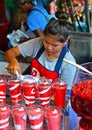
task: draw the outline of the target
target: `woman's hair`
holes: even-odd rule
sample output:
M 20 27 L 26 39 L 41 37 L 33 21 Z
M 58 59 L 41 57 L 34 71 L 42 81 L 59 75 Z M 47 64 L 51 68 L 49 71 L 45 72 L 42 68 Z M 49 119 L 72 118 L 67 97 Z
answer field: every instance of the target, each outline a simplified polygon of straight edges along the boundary
M 74 26 L 71 22 L 67 21 L 69 20 L 69 16 L 66 12 L 62 11 L 57 11 L 55 14 L 56 18 L 60 20 L 62 24 L 62 25 L 66 26 L 69 30 L 73 31 L 74 30 Z
M 68 37 L 70 34 L 70 32 L 67 28 L 64 23 L 61 23 L 63 22 L 58 19 L 54 18 L 50 19 L 50 20 L 47 25 L 44 32 L 44 35 L 50 35 L 48 34 L 54 35 L 57 40 L 64 43 L 68 38 Z
M 62 11 L 57 11 L 55 14 L 56 18 L 60 19 L 59 20 L 67 22 L 69 17 L 67 13 Z
M 15 5 L 16 5 L 18 8 L 20 4 L 26 4 L 24 3 L 29 2 L 33 4 L 33 1 L 35 0 L 14 0 Z

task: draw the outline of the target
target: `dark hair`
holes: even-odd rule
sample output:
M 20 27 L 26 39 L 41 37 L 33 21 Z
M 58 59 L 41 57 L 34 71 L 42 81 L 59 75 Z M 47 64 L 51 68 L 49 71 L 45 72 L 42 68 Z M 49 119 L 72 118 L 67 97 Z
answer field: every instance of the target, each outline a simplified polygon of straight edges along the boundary
M 68 15 L 66 12 L 61 11 L 57 11 L 55 14 L 56 17 L 62 21 L 66 21 L 64 22 L 68 21 L 69 16 Z
M 66 26 L 69 30 L 73 31 L 74 29 L 74 24 L 68 21 L 69 20 L 69 16 L 66 12 L 62 11 L 57 11 L 55 14 L 56 18 L 60 20 L 62 25 Z
M 19 4 L 24 4 L 28 2 L 31 2 L 29 3 L 33 4 L 32 1 L 33 0 L 14 0 L 15 5 L 18 7 L 21 5 Z
M 53 18 L 51 19 L 50 20 L 47 25 L 44 32 L 44 35 L 49 35 L 50 34 L 55 36 L 57 40 L 64 43 L 67 39 L 70 34 L 70 31 L 66 28 L 67 27 L 63 25 L 60 20 Z

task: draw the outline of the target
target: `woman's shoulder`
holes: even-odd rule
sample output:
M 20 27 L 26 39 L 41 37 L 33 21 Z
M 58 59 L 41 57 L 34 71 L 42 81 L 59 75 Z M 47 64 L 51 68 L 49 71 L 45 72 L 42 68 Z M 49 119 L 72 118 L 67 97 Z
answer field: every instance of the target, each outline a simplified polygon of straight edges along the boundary
M 74 62 L 76 62 L 76 60 L 73 55 L 72 55 L 70 51 L 68 51 L 65 56 L 65 58 L 70 60 Z

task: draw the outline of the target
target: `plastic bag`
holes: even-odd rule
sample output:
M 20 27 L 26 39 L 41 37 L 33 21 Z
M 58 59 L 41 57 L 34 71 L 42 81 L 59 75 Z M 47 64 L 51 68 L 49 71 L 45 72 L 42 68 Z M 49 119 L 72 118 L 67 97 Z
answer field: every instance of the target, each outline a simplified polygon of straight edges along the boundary
M 29 37 L 26 33 L 25 33 L 20 30 L 16 30 L 15 32 L 15 29 L 12 33 L 7 35 L 7 37 L 9 40 L 12 46 L 17 46 L 19 41 L 20 41 L 20 37 L 30 38 Z

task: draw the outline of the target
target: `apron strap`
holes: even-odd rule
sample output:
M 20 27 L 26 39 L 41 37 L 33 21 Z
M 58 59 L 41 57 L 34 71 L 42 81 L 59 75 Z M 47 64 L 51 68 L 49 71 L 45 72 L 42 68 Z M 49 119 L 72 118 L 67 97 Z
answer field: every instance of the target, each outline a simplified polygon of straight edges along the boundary
M 35 58 L 38 59 L 39 59 L 39 58 L 45 49 L 43 45 L 42 46 L 39 50 Z
M 68 47 L 66 46 L 64 46 L 61 52 L 57 62 L 54 70 L 55 72 L 59 72 L 63 59 L 65 55 L 68 50 Z M 36 59 L 40 59 L 39 58 L 45 49 L 43 45 L 42 46 L 39 50 L 36 56 Z
M 63 59 L 64 58 L 67 51 L 68 51 L 68 47 L 66 46 L 64 46 L 61 52 L 57 62 L 54 70 L 55 72 L 59 72 Z

